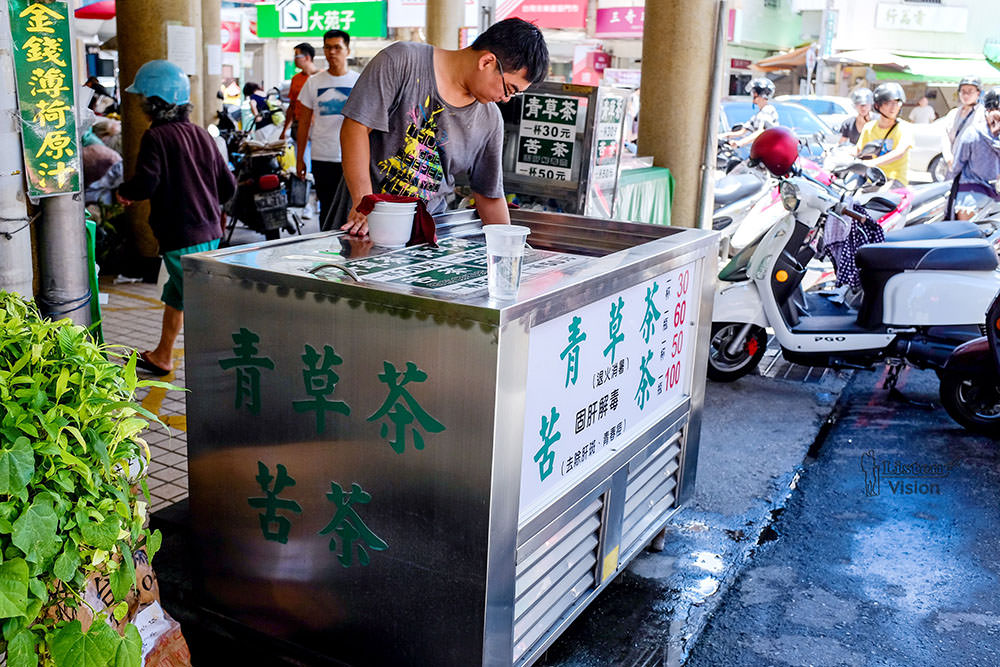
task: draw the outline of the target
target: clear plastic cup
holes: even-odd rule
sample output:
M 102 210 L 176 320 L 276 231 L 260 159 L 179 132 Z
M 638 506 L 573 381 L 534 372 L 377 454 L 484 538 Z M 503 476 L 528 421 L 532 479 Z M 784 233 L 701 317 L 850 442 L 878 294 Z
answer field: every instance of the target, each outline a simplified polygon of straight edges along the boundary
M 529 227 L 505 224 L 483 225 L 486 242 L 488 281 L 488 291 L 490 296 L 499 299 L 512 299 L 516 297 L 521 277 L 521 270 L 526 238 L 530 231 Z

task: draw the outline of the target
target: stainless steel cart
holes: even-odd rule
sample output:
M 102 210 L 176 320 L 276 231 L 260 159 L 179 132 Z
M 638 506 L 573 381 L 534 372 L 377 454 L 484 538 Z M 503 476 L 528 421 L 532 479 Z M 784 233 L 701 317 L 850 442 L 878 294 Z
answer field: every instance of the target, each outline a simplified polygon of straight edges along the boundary
M 500 303 L 487 297 L 481 223 L 469 212 L 439 218 L 439 245 L 384 251 L 334 232 L 184 257 L 190 503 L 200 590 L 210 606 L 261 631 L 357 665 L 530 665 L 693 494 L 718 241 L 712 232 L 539 213 L 513 212 L 514 222 L 532 228 L 518 299 Z

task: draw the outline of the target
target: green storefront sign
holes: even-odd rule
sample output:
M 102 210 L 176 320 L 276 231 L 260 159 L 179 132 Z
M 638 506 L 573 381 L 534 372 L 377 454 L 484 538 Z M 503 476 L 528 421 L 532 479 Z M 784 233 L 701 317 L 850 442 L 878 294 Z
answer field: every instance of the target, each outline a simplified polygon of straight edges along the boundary
M 325 32 L 332 29 L 344 30 L 354 37 L 387 37 L 386 20 L 387 2 L 383 0 L 345 2 L 311 2 L 307 0 L 283 0 L 275 3 L 257 4 L 257 33 L 259 37 L 267 38 L 290 37 L 322 37 Z
M 9 6 L 20 114 L 23 128 L 22 136 L 29 195 L 35 197 L 76 192 L 80 190 L 80 159 L 78 147 L 74 85 L 72 73 L 72 46 L 69 33 L 70 12 L 66 2 L 31 2 L 27 0 L 9 0 Z

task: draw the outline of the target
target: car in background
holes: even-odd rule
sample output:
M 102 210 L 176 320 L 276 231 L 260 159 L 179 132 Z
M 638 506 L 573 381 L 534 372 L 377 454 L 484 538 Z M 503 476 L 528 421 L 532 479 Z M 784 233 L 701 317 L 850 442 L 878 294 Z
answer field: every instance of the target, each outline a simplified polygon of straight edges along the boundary
M 856 114 L 850 98 L 838 96 L 808 95 L 780 95 L 773 100 L 779 102 L 789 102 L 806 107 L 832 128 L 836 130 L 847 118 L 852 117 Z
M 839 140 L 839 134 L 808 109 L 799 105 L 785 102 L 773 102 L 779 117 L 779 124 L 793 131 L 799 139 L 810 139 L 815 140 L 815 145 L 805 151 L 799 151 L 804 155 L 817 156 L 823 152 L 820 143 L 829 143 L 836 144 Z M 731 126 L 745 124 L 756 113 L 756 109 L 751 102 L 738 98 L 730 98 L 722 101 L 722 108 Z
M 932 181 L 939 182 L 947 178 L 948 166 L 944 159 L 942 152 L 942 145 L 946 138 L 945 119 L 942 117 L 929 124 L 911 124 L 914 140 L 914 146 L 910 154 L 910 164 L 911 180 L 927 180 L 919 175 L 914 179 L 913 172 L 926 172 Z

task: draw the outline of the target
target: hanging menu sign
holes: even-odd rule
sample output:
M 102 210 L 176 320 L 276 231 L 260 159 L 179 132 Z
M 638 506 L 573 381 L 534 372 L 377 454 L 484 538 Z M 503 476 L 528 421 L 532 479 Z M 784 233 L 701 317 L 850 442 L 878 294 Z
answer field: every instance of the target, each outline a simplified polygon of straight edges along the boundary
M 583 110 L 581 98 L 565 96 L 527 94 L 522 107 L 519 130 L 517 160 L 515 170 L 517 174 L 553 180 L 564 181 L 572 180 L 575 135 L 578 121 Z
M 29 196 L 40 197 L 80 191 L 80 160 L 78 144 L 69 22 L 70 13 L 66 2 L 31 2 L 27 0 L 8 0 L 10 16 L 17 89 L 22 127 L 22 140 Z

